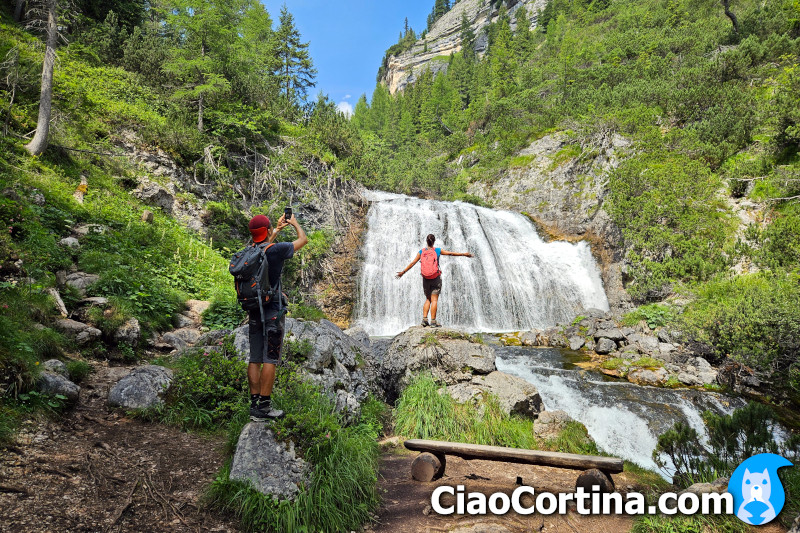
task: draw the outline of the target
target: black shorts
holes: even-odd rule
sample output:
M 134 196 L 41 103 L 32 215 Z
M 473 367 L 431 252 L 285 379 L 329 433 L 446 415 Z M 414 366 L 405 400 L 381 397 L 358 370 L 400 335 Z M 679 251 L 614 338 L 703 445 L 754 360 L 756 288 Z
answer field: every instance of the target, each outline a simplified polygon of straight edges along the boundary
M 430 299 L 433 294 L 439 295 L 441 293 L 442 285 L 441 275 L 435 278 L 431 279 L 423 278 L 423 288 L 426 299 Z
M 249 325 L 250 357 L 249 362 L 259 364 L 264 363 L 277 365 L 281 360 L 282 347 L 285 329 L 284 325 L 285 321 L 285 315 L 278 319 L 277 328 L 267 328 L 266 351 L 265 348 L 263 329 L 260 312 L 256 310 L 249 313 Z

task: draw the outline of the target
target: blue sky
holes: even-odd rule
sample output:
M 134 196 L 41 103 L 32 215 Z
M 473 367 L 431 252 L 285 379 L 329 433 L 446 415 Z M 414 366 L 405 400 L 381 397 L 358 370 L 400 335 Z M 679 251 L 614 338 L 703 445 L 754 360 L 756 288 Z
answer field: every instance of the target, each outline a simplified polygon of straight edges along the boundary
M 375 77 L 386 49 L 396 43 L 407 16 L 410 26 L 419 34 L 425 27 L 425 21 L 434 4 L 434 0 L 350 0 L 339 2 L 320 0 L 285 0 L 286 5 L 292 14 L 304 41 L 310 43 L 309 49 L 318 72 L 317 86 L 309 96 L 315 96 L 320 89 L 338 103 L 348 103 L 354 106 L 360 95 L 365 92 L 370 99 L 375 85 Z M 262 0 L 277 27 L 283 0 Z

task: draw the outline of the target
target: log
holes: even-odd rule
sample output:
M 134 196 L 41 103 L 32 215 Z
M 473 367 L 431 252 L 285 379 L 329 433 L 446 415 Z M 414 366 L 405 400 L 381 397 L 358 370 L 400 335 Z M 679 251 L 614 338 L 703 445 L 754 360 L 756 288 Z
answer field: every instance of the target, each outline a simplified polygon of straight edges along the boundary
M 431 453 L 425 452 L 417 456 L 412 463 L 411 471 L 413 480 L 424 482 L 429 482 L 439 478 L 444 473 L 444 462 L 438 457 Z
M 581 470 L 585 470 L 594 468 L 606 473 L 623 473 L 623 461 L 619 458 L 571 454 L 546 451 L 510 448 L 503 447 L 418 439 L 411 439 L 404 442 L 405 447 L 409 450 L 453 455 L 467 459 L 480 459 L 495 460 L 516 463 L 531 464 Z
M 592 492 L 592 486 L 599 486 L 600 493 L 611 493 L 615 491 L 615 486 L 610 476 L 600 470 L 592 468 L 580 474 L 576 482 L 576 491 L 578 487 L 583 487 L 585 492 Z

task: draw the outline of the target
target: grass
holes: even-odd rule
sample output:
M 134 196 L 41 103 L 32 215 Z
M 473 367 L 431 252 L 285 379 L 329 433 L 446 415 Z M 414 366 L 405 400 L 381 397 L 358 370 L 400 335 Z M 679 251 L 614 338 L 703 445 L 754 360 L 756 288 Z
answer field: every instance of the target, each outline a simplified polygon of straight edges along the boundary
M 733 515 L 705 516 L 699 514 L 688 516 L 680 515 L 668 516 L 660 515 L 644 516 L 636 517 L 631 533 L 743 533 L 749 531 L 748 525 L 741 521 Z
M 76 383 L 80 383 L 94 371 L 92 365 L 83 360 L 71 360 L 66 363 L 66 365 L 70 380 Z
M 206 499 L 208 505 L 235 514 L 247 531 L 348 531 L 357 529 L 369 520 L 379 501 L 376 489 L 378 449 L 376 440 L 385 417 L 385 410 L 378 400 L 371 399 L 366 401 L 360 417 L 353 425 L 346 425 L 343 416 L 335 412 L 332 401 L 318 387 L 307 382 L 290 365 L 279 369 L 274 399 L 276 406 L 287 411 L 286 417 L 273 423 L 273 430 L 279 439 L 293 439 L 300 455 L 314 466 L 309 484 L 303 487 L 294 501 L 277 501 L 258 492 L 245 483 L 229 480 L 230 464 L 225 466 L 210 487 Z M 234 447 L 242 428 L 248 420 L 244 409 L 235 414 L 229 427 L 230 447 Z
M 646 356 L 638 359 L 632 362 L 632 366 L 651 369 L 660 368 L 664 365 L 662 362 L 652 357 Z

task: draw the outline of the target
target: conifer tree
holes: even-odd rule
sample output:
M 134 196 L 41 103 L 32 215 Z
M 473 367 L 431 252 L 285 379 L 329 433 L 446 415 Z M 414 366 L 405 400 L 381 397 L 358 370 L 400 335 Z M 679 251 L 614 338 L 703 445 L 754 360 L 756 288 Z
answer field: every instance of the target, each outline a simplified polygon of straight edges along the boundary
M 528 15 L 527 9 L 524 5 L 519 7 L 515 14 L 516 30 L 514 38 L 514 50 L 518 57 L 526 57 L 532 50 L 532 44 L 533 34 L 530 29 L 530 19 Z
M 475 34 L 470 22 L 466 14 L 466 10 L 462 11 L 460 27 L 461 50 L 464 57 L 471 60 L 474 56 Z
M 308 51 L 308 43 L 303 43 L 299 32 L 294 23 L 294 17 L 288 10 L 286 3 L 281 7 L 280 24 L 276 32 L 277 46 L 277 55 L 279 63 L 275 72 L 279 80 L 280 89 L 286 104 L 287 108 L 306 98 L 308 89 L 314 87 L 317 70 L 313 67 L 313 62 Z
M 513 90 L 515 84 L 514 77 L 516 66 L 512 46 L 512 34 L 507 19 L 501 19 L 494 43 L 490 49 L 491 72 L 492 84 L 492 93 L 495 98 L 501 98 L 509 95 Z

